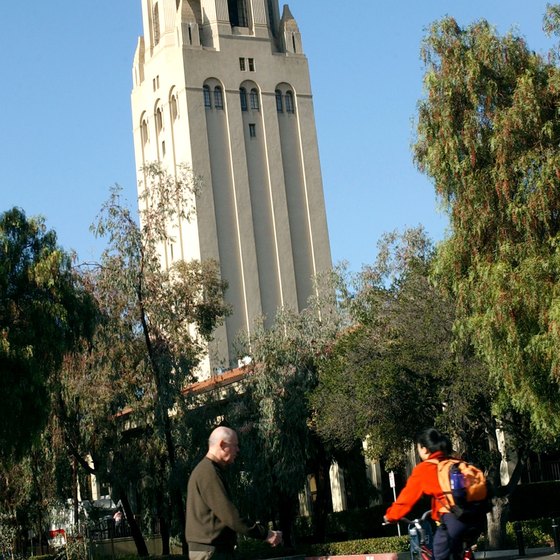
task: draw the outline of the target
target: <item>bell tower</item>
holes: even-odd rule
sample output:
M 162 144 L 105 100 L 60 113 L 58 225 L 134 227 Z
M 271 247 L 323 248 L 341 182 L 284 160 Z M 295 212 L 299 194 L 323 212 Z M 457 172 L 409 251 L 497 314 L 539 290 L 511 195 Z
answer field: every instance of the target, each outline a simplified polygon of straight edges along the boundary
M 218 330 L 209 350 L 208 375 L 237 365 L 234 346 L 240 331 L 251 331 L 255 320 L 262 315 L 269 325 L 280 306 L 303 309 L 314 292 L 314 275 L 332 268 L 308 66 L 297 22 L 286 5 L 281 14 L 276 0 L 142 0 L 143 36 L 139 38 L 133 66 L 132 112 L 136 163 L 139 170 L 147 162 L 160 161 L 172 174 L 180 164 L 188 164 L 205 183 L 196 198 L 194 218 L 173 228 L 174 243 L 162 249 L 161 261 L 169 265 L 179 259 L 216 260 L 229 287 L 226 296 L 234 312 Z

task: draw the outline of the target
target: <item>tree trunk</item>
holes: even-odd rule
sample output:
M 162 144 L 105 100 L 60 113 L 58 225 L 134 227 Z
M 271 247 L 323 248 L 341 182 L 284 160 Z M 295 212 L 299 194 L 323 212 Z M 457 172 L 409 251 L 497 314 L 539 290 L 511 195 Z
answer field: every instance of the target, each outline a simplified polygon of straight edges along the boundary
M 185 507 L 180 490 L 177 488 L 172 488 L 172 496 L 171 498 L 176 511 L 177 518 L 180 529 L 179 537 L 181 542 L 182 552 L 183 555 L 188 556 L 188 546 L 186 541 L 185 532 L 186 517 L 185 512 Z
M 78 489 L 78 464 L 75 458 L 72 455 L 71 459 L 72 466 L 71 464 L 72 478 L 72 501 L 73 511 L 74 525 L 73 530 L 76 537 L 79 533 L 79 512 Z
M 492 475 L 491 480 L 495 488 L 492 511 L 487 516 L 487 529 L 489 548 L 492 550 L 500 549 L 505 541 L 506 529 L 506 525 L 509 515 L 509 497 L 520 481 L 524 463 L 525 454 L 521 449 L 517 449 L 517 462 L 510 476 L 507 484 L 502 487 L 501 482 L 500 468 L 502 457 L 499 450 L 494 430 L 489 438 L 489 447 L 491 452 L 497 459 L 491 471 Z
M 290 549 L 294 549 L 295 545 L 293 538 L 293 526 L 297 509 L 297 500 L 283 493 L 281 493 L 279 497 L 279 527 L 283 535 L 283 543 L 285 548 Z
M 506 524 L 509 514 L 509 501 L 506 495 L 505 497 L 494 497 L 492 510 L 487 517 L 487 528 L 489 548 L 492 550 L 496 550 L 502 547 L 506 533 Z
M 136 546 L 138 556 L 141 557 L 149 556 L 147 547 L 140 528 L 137 523 L 125 492 L 120 492 L 120 500 L 130 529 L 131 535 Z
M 313 505 L 313 531 L 315 539 L 319 542 L 325 542 L 327 529 L 327 516 L 331 509 L 332 500 L 329 475 L 331 462 L 321 442 L 316 441 L 317 453 L 317 462 L 315 466 L 315 472 L 317 492 L 315 501 Z
M 160 535 L 162 546 L 162 555 L 166 556 L 170 555 L 170 536 L 169 527 L 164 515 L 160 515 L 159 518 L 160 531 Z

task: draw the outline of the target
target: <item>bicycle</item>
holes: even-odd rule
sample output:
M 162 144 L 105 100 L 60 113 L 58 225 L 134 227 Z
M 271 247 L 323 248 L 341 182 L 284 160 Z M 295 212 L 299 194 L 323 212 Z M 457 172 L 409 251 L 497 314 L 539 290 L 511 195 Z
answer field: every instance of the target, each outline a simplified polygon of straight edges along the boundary
M 411 520 L 403 516 L 397 523 L 402 522 L 406 523 L 410 546 L 410 552 L 411 560 L 433 560 L 433 535 L 431 517 L 430 519 L 431 509 L 423 513 L 421 517 Z M 467 538 L 463 544 L 463 552 L 461 560 L 475 560 L 474 553 L 472 547 L 474 543 Z M 383 525 L 389 525 L 390 523 L 383 522 Z

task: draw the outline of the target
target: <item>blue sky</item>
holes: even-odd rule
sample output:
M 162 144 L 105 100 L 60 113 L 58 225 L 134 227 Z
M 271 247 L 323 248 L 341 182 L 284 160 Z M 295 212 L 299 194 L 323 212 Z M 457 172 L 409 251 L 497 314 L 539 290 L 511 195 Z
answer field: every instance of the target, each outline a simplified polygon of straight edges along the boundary
M 305 54 L 309 58 L 333 262 L 348 261 L 353 271 L 375 259 L 377 241 L 384 232 L 423 224 L 435 242 L 444 236 L 447 220 L 438 210 L 432 184 L 415 170 L 410 152 L 416 105 L 422 94 L 423 68 L 418 54 L 427 25 L 445 15 L 453 15 L 462 26 L 485 17 L 502 34 L 515 27 L 535 51 L 544 52 L 553 44 L 540 30 L 547 1 L 535 0 L 393 0 L 354 0 L 350 3 L 331 0 L 291 0 L 289 6 L 300 26 Z M 135 206 L 135 168 L 132 139 L 130 101 L 132 60 L 138 36 L 142 34 L 141 0 L 97 0 L 93 2 L 58 0 L 54 2 L 1 2 L 0 19 L 3 23 L 0 39 L 1 58 L 0 105 L 3 109 L 0 130 L 0 211 L 19 205 L 30 216 L 40 214 L 57 233 L 62 247 L 76 250 L 80 261 L 97 259 L 103 246 L 88 230 L 113 184 L 120 184 L 131 204 Z

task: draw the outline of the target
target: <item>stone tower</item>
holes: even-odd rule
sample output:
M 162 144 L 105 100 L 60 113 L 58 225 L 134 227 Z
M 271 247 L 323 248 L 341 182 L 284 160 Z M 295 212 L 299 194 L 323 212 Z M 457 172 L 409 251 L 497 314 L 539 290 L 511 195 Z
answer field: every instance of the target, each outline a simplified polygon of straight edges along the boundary
M 277 0 L 142 0 L 143 36 L 139 38 L 133 65 L 132 109 L 136 163 L 138 169 L 148 162 L 159 161 L 172 173 L 181 164 L 187 164 L 205 183 L 197 198 L 193 220 L 180 224 L 173 233 L 174 243 L 162 249 L 162 260 L 168 265 L 179 259 L 216 260 L 229 287 L 226 296 L 234 312 L 218 330 L 210 349 L 209 372 L 237 365 L 232 349 L 239 332 L 250 330 L 256 317 L 264 316 L 269 323 L 281 305 L 301 310 L 314 292 L 313 276 L 331 268 L 331 260 L 309 73 L 298 26 L 287 5 L 280 16 Z

